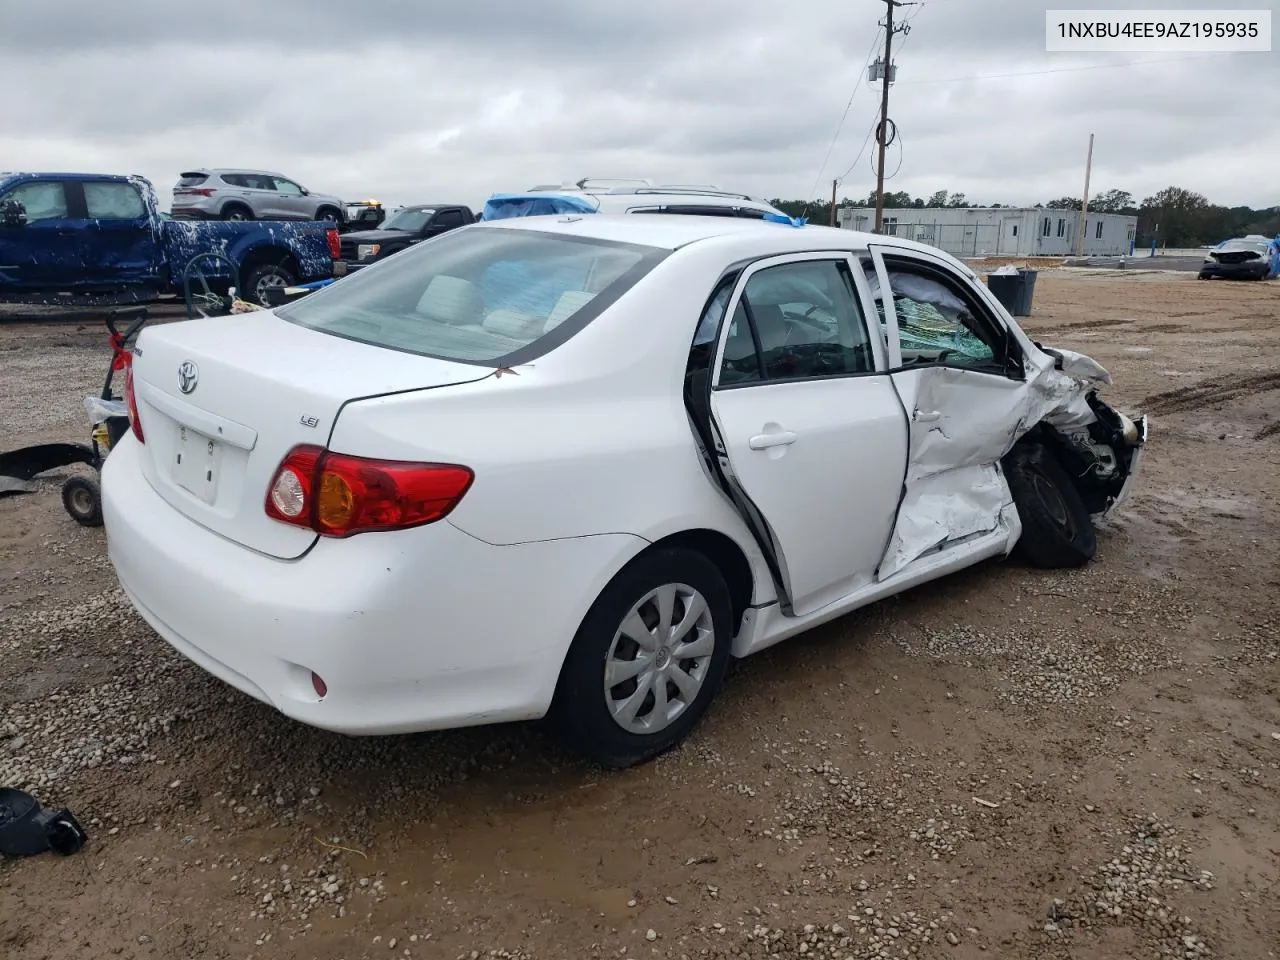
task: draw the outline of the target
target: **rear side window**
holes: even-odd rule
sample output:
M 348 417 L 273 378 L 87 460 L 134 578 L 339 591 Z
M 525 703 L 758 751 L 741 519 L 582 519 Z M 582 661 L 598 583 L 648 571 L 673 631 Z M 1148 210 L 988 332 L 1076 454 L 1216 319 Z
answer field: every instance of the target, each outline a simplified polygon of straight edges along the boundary
M 451 231 L 277 310 L 277 316 L 305 327 L 390 349 L 470 363 L 502 365 L 529 360 L 568 338 L 626 292 L 668 254 L 660 248 L 522 230 L 469 228 Z
M 64 188 L 61 182 L 33 182 L 20 185 L 0 198 L 0 203 L 15 201 L 24 210 L 28 222 L 51 219 L 68 219 L 68 209 Z
M 464 220 L 460 211 L 456 210 L 445 210 L 440 212 L 434 220 L 433 225 L 452 228 L 463 225 Z
M 119 220 L 138 220 L 147 217 L 146 208 L 138 188 L 133 183 L 105 182 L 85 182 L 83 186 L 87 210 L 88 219 Z
M 874 358 L 865 321 L 846 263 L 834 261 L 805 260 L 760 269 L 749 278 L 732 317 L 722 357 L 720 386 L 729 386 L 764 381 L 789 381 L 874 372 Z

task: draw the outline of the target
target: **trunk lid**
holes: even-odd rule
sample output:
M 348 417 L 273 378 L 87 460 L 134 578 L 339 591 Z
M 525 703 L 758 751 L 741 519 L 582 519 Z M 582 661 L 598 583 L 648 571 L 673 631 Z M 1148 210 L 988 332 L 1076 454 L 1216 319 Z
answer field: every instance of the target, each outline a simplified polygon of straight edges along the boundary
M 155 490 L 176 509 L 211 531 L 259 552 L 286 560 L 301 556 L 317 538 L 313 532 L 269 519 L 264 509 L 269 483 L 290 448 L 303 443 L 325 446 L 342 405 L 349 400 L 476 381 L 493 373 L 490 368 L 429 358 L 351 341 L 286 322 L 264 310 L 242 315 L 195 320 L 144 328 L 138 339 L 133 362 L 135 394 L 145 442 L 144 473 Z

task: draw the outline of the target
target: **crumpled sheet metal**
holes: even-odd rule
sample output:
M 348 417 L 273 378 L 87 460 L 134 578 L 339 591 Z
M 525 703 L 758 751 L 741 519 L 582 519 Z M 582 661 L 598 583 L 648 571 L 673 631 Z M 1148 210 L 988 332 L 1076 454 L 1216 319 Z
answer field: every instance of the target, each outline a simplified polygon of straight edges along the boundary
M 911 451 L 906 480 L 906 489 L 889 547 L 877 577 L 884 580 L 946 541 L 953 541 L 1000 528 L 1013 498 L 998 463 L 1021 438 L 1039 422 L 1047 422 L 1065 433 L 1081 429 L 1096 420 L 1086 398 L 1091 387 L 1112 382 L 1108 371 L 1090 357 L 1067 350 L 1054 351 L 1062 357 L 1063 370 L 1057 370 L 1054 356 L 1033 347 L 1027 353 L 1027 378 L 1025 382 L 975 375 L 955 368 L 931 367 L 897 376 L 907 411 L 943 411 L 936 423 L 911 422 Z M 954 399 L 957 390 L 964 390 L 965 406 L 957 415 Z M 1006 429 L 992 429 L 992 424 L 1004 425 Z

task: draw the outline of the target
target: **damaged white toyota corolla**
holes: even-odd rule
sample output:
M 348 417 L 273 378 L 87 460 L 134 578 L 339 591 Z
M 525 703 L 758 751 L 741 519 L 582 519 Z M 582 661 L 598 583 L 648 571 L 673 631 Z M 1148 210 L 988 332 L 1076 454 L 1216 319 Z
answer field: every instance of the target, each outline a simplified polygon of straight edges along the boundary
M 1126 499 L 1146 437 L 1146 423 L 1117 414 L 1095 394 L 1107 373 L 1087 357 L 1034 345 L 966 266 L 932 247 L 857 232 L 718 217 L 592 215 L 503 221 L 454 230 L 275 311 L 149 327 L 139 336 L 127 392 L 134 432 L 106 460 L 102 493 L 110 556 L 129 599 L 162 637 L 206 670 L 301 722 L 350 734 L 386 734 L 550 716 L 576 748 L 603 764 L 623 766 L 647 759 L 683 739 L 708 707 L 728 663 L 893 593 L 1016 549 L 1036 566 L 1078 566 L 1095 553 L 1094 519 Z

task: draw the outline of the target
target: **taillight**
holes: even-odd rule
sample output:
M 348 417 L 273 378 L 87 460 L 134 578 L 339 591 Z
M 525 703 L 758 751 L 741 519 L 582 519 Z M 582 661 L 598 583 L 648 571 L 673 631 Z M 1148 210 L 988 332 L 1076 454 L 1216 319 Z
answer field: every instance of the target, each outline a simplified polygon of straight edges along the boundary
M 136 401 L 132 361 L 132 354 L 128 354 L 128 359 L 125 363 L 125 384 L 124 391 L 130 425 L 132 431 L 139 443 L 145 443 Z
M 335 229 L 326 229 L 326 238 L 332 259 L 339 259 L 341 255 L 341 247 L 339 231 Z
M 293 448 L 278 468 L 268 490 L 265 507 L 268 516 L 285 523 L 305 527 L 325 536 L 345 537 L 364 532 L 396 530 L 427 524 L 443 518 L 457 506 L 475 477 L 468 467 L 451 464 L 380 460 L 333 453 L 312 444 Z

